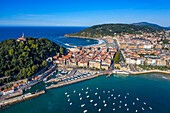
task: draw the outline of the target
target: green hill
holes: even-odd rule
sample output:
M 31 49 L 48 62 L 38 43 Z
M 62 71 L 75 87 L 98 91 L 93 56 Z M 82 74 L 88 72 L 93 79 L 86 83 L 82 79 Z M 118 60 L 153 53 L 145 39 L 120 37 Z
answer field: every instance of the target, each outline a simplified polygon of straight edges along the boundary
M 130 24 L 105 24 L 101 25 L 96 25 L 89 28 L 87 28 L 79 32 L 72 34 L 67 34 L 64 36 L 75 37 L 82 37 L 97 38 L 101 38 L 101 37 L 109 35 L 110 36 L 114 36 L 114 33 L 120 34 L 122 33 L 135 34 L 139 34 L 144 32 L 149 33 L 154 32 L 161 31 L 161 30 L 154 28 L 146 26 L 138 26 Z
M 53 42 L 47 39 L 43 38 L 40 39 L 27 37 L 25 42 L 17 42 L 16 39 L 9 39 L 5 41 L 0 42 L 0 77 L 4 77 L 5 76 L 10 77 L 7 79 L 3 79 L 5 80 L 0 79 L 0 84 L 9 82 L 11 81 L 15 81 L 21 79 L 26 78 L 36 73 L 46 66 L 47 65 L 46 58 L 48 58 L 50 56 L 56 55 L 56 53 L 60 53 L 63 54 L 65 50 L 65 48 L 61 47 Z
M 133 25 L 146 26 L 158 29 L 162 29 L 166 30 L 170 29 L 167 27 L 163 27 L 156 24 L 145 22 L 141 22 L 137 23 L 133 23 Z

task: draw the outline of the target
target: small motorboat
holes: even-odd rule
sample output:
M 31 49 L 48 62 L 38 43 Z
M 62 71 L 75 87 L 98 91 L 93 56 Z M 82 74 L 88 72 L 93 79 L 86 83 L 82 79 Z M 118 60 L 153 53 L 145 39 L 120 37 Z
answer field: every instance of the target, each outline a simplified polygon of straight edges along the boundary
M 86 104 L 82 104 L 81 107 L 84 107 L 85 105 Z
M 152 107 L 149 107 L 150 110 L 152 110 Z
M 89 110 L 84 110 L 83 113 L 85 113 Z
M 72 105 L 72 102 L 69 104 Z
M 70 99 L 70 97 L 68 100 L 69 103 Z
M 104 104 L 104 107 L 108 106 L 106 105 L 108 104 Z
M 82 100 L 82 97 L 79 99 Z
M 87 95 L 86 98 L 89 98 L 89 95 Z
M 67 95 L 67 97 L 70 97 L 70 95 Z
M 136 98 L 137 101 L 139 101 L 139 98 Z
M 98 109 L 99 113 L 101 110 L 102 109 Z
M 113 108 L 113 111 L 115 111 L 115 108 Z
M 95 103 L 94 106 L 97 106 L 97 103 Z
M 90 102 L 93 102 L 93 100 L 90 100 Z
M 115 103 L 112 104 L 115 105 Z

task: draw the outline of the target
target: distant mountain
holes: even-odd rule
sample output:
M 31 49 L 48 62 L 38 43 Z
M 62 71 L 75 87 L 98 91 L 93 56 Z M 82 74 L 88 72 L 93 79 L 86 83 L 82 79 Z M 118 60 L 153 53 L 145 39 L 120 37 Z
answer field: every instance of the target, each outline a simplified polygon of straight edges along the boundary
M 104 24 L 100 25 L 95 25 L 89 28 L 87 28 L 79 32 L 71 34 L 67 34 L 64 36 L 71 37 L 80 37 L 95 38 L 102 38 L 104 36 L 110 35 L 108 36 L 114 36 L 114 33 L 120 34 L 123 33 L 135 34 L 139 34 L 143 32 L 149 33 L 154 32 L 160 31 L 163 29 L 157 29 L 152 27 L 144 26 L 140 26 L 129 24 Z
M 158 29 L 163 29 L 167 30 L 170 29 L 170 26 L 169 28 L 167 27 L 163 27 L 156 24 L 145 22 L 140 22 L 138 23 L 133 23 L 133 25 L 145 26 L 152 27 Z

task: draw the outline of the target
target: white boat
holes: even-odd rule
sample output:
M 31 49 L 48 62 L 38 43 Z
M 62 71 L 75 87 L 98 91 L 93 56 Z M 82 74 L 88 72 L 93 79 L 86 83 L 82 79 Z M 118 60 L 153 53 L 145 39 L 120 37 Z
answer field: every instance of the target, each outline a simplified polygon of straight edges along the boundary
M 70 95 L 67 95 L 67 97 L 70 97 Z
M 127 98 L 125 95 L 125 100 Z
M 82 97 L 79 99 L 82 100 Z
M 138 110 L 134 111 L 137 112 L 138 112 Z
M 85 105 L 86 104 L 82 104 L 81 107 L 84 107 Z
M 97 106 L 97 103 L 95 103 L 94 106 Z
M 149 107 L 150 110 L 152 110 L 152 107 Z
M 110 93 L 110 91 L 107 92 Z
M 104 107 L 108 106 L 106 105 L 108 104 L 104 104 Z
M 121 108 L 121 106 L 118 107 Z
M 129 93 L 126 94 L 129 95 Z
M 127 106 L 127 104 L 124 105 Z
M 89 89 L 87 86 L 87 91 Z
M 77 90 L 74 90 L 74 94 L 76 91 Z
M 83 91 L 83 88 L 82 89 Z
M 87 95 L 86 98 L 89 98 L 89 95 Z
M 143 108 L 142 106 L 142 110 L 146 110 Z
M 84 110 L 83 113 L 85 113 L 89 110 Z
M 105 91 L 102 92 L 105 93 Z
M 84 92 L 87 94 L 89 92 Z
M 65 92 L 65 95 L 67 95 L 67 92 Z
M 72 105 L 72 102 L 69 104 Z
M 93 100 L 90 100 L 90 102 L 93 102 Z
M 70 101 L 70 98 L 67 100 Z
M 113 111 L 115 111 L 115 108 L 113 108 Z
M 99 113 L 101 110 L 102 109 L 98 109 Z
M 98 89 L 97 87 L 96 89 Z
M 102 99 L 100 97 L 99 95 L 99 99 Z
M 122 103 L 122 101 L 119 102 Z
M 115 103 L 112 104 L 115 105 Z
M 133 105 L 135 105 L 135 102 L 133 102 Z
M 113 98 L 116 99 L 116 97 Z
M 110 99 L 110 97 L 107 98 Z
M 145 104 L 146 106 L 146 102 L 142 102 Z
M 127 111 L 129 111 L 129 108 L 127 108 Z
M 114 94 L 110 95 L 113 96 L 113 95 Z
M 114 89 L 111 90 L 114 91 Z
M 79 93 L 79 97 L 81 94 L 82 93 Z
M 120 94 L 117 96 L 120 97 Z
M 97 95 L 97 93 L 94 94 Z
M 105 100 L 103 100 L 103 103 L 105 103 Z
M 139 101 L 139 98 L 136 98 L 137 101 Z

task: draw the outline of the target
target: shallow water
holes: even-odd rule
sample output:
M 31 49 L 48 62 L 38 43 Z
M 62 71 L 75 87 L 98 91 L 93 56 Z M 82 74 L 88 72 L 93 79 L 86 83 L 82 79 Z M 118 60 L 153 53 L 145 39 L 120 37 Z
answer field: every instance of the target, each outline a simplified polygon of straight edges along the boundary
M 82 113 L 85 109 L 89 111 L 86 113 L 97 113 L 100 108 L 102 113 L 108 113 L 113 112 L 114 108 L 116 113 L 123 113 L 127 112 L 127 108 L 129 108 L 128 113 L 133 113 L 137 110 L 144 113 L 169 113 L 170 111 L 169 104 L 170 106 L 170 80 L 162 78 L 163 76 L 168 77 L 168 75 L 161 74 L 157 74 L 153 73 L 154 74 L 144 74 L 133 76 L 114 75 L 108 78 L 104 75 L 93 79 L 81 82 L 63 87 L 49 90 L 44 94 L 40 96 L 14 105 L 1 111 L 1 113 L 20 113 L 18 112 L 27 113 L 57 113 L 55 112 L 62 113 Z M 107 105 L 105 108 L 103 101 L 104 99 Z M 35 87 L 43 87 L 43 84 L 40 85 Z M 96 102 L 98 106 L 93 106 Z M 85 104 L 85 106 L 81 107 L 82 104 Z M 85 98 L 88 94 L 89 98 Z M 99 94 L 95 95 L 96 91 Z M 71 99 L 68 103 L 69 97 Z M 140 99 L 138 102 L 136 98 Z M 91 99 L 94 102 L 90 102 Z M 144 110 L 141 110 L 143 106 Z M 100 95 L 101 99 L 98 98 Z M 152 110 L 149 109 L 151 106 Z M 143 103 L 145 101 L 146 105 Z M 81 96 L 78 94 L 81 93 Z M 113 94 L 113 97 L 110 95 Z M 82 100 L 79 98 L 82 97 Z M 72 102 L 72 105 L 69 104 Z M 135 102 L 135 105 L 132 103 Z M 88 91 L 88 93 L 84 93 Z M 65 95 L 66 91 L 67 95 Z M 71 97 L 66 96 L 69 95 Z M 105 93 L 102 92 L 105 91 Z M 129 93 L 129 95 L 126 94 Z M 120 97 L 117 96 L 120 95 Z M 116 97 L 116 99 L 113 98 Z M 119 102 L 122 101 L 122 103 Z M 112 104 L 115 103 L 115 105 Z M 127 106 L 124 105 L 127 104 Z M 121 106 L 121 108 L 118 107 Z M 125 98 L 126 95 L 126 100 Z

